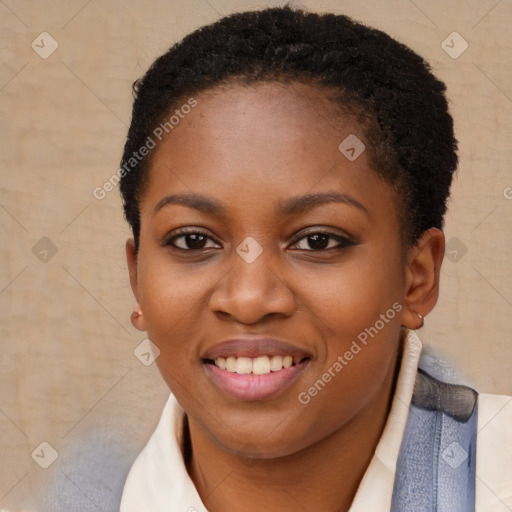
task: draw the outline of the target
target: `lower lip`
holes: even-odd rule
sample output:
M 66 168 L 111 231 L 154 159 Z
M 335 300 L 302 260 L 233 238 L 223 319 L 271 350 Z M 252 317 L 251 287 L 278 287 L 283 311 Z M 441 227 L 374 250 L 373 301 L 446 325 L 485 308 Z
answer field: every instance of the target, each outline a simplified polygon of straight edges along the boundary
M 219 387 L 230 395 L 237 399 L 247 401 L 265 400 L 272 398 L 286 389 L 295 381 L 308 364 L 309 359 L 288 368 L 284 368 L 278 371 L 262 375 L 232 373 L 226 370 L 222 370 L 213 364 L 205 363 L 207 373 Z

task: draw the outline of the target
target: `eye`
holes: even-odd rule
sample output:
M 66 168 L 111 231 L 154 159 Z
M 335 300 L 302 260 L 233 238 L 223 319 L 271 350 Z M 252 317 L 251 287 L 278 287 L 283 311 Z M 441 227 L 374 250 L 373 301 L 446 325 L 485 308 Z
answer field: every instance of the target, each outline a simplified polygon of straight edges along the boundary
M 185 251 L 190 251 L 208 249 L 220 247 L 218 243 L 205 233 L 200 231 L 185 230 L 181 230 L 181 233 L 175 234 L 167 239 L 164 245 L 173 247 Z
M 351 246 L 355 245 L 355 243 L 343 236 L 337 234 L 325 232 L 311 232 L 301 238 L 293 244 L 293 248 L 300 250 L 311 251 L 321 251 Z

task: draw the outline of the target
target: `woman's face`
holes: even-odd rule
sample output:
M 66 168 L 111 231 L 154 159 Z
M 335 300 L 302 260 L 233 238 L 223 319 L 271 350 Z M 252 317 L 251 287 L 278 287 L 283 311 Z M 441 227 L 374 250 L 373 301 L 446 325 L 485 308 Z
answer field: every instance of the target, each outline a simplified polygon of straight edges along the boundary
M 221 446 L 238 453 L 255 452 L 266 458 L 299 451 L 341 428 L 371 403 L 396 365 L 400 334 L 402 304 L 404 299 L 404 272 L 396 194 L 369 167 L 366 153 L 354 137 L 364 140 L 361 129 L 353 120 L 339 114 L 318 88 L 306 85 L 271 83 L 218 88 L 196 96 L 197 105 L 182 118 L 154 152 L 148 182 L 140 203 L 141 220 L 140 247 L 135 259 L 132 244 L 128 248 L 133 288 L 143 314 L 137 324 L 162 351 L 157 361 L 160 372 L 193 424 Z

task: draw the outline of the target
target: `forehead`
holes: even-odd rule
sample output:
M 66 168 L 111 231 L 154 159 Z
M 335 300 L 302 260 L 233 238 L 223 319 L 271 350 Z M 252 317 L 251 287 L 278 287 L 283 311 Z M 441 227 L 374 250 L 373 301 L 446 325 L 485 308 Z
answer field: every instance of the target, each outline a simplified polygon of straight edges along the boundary
M 224 137 L 231 131 L 231 135 L 238 133 L 240 139 L 245 135 L 251 134 L 259 139 L 275 140 L 274 135 L 278 134 L 280 139 L 296 139 L 299 135 L 306 139 L 313 140 L 319 136 L 330 135 L 338 139 L 342 130 L 362 131 L 353 118 L 344 113 L 348 106 L 336 101 L 336 91 L 331 88 L 296 82 L 281 82 L 274 81 L 242 84 L 234 83 L 223 84 L 207 90 L 197 96 L 198 107 L 187 120 L 193 124 L 199 121 L 205 130 L 209 129 L 213 137 L 216 131 Z M 269 134 L 268 128 L 275 130 Z M 242 132 L 236 131 L 243 128 Z
M 280 83 L 273 82 L 242 85 L 223 85 L 203 92 L 194 97 L 197 103 L 165 136 L 155 151 L 149 173 L 149 183 L 141 201 L 154 203 L 166 191 L 208 193 L 223 197 L 233 203 L 243 195 L 247 205 L 253 199 L 269 201 L 287 196 L 317 192 L 330 187 L 342 192 L 367 192 L 376 196 L 389 194 L 391 189 L 370 168 L 365 149 L 363 130 L 354 118 L 344 113 L 344 105 L 334 102 L 334 91 L 325 88 L 298 83 Z

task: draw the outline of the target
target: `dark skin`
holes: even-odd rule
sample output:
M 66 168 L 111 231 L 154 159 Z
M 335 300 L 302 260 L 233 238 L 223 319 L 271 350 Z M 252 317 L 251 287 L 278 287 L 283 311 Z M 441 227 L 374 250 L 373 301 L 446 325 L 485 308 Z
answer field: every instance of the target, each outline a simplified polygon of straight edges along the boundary
M 191 450 L 188 470 L 206 507 L 212 512 L 273 510 L 342 512 L 348 510 L 384 428 L 397 376 L 402 326 L 418 328 L 437 300 L 440 268 L 444 251 L 444 235 L 439 229 L 428 229 L 413 248 L 402 246 L 398 196 L 371 168 L 365 152 L 351 163 L 337 148 L 350 133 L 364 139 L 361 127 L 352 118 L 342 115 L 318 86 L 271 84 L 233 85 L 200 93 L 197 105 L 164 140 L 153 155 L 148 184 L 140 199 L 141 227 L 139 251 L 128 239 L 127 254 L 131 283 L 141 315 L 133 321 L 162 351 L 157 363 L 163 377 L 188 415 Z M 209 348 L 230 337 L 258 334 L 289 341 L 311 355 L 310 361 L 291 386 L 267 400 L 239 401 L 218 388 L 208 376 L 201 356 Z M 396 302 L 403 308 L 307 405 L 296 398 L 323 375 L 364 329 L 374 324 Z M 207 211 L 195 204 L 169 203 L 154 212 L 160 200 L 169 195 L 200 195 L 219 204 L 220 209 Z M 264 252 L 250 265 L 236 253 L 237 246 L 249 235 L 259 243 Z M 284 210 L 291 200 L 310 194 L 321 194 L 306 207 Z M 188 236 L 177 230 L 188 226 Z

